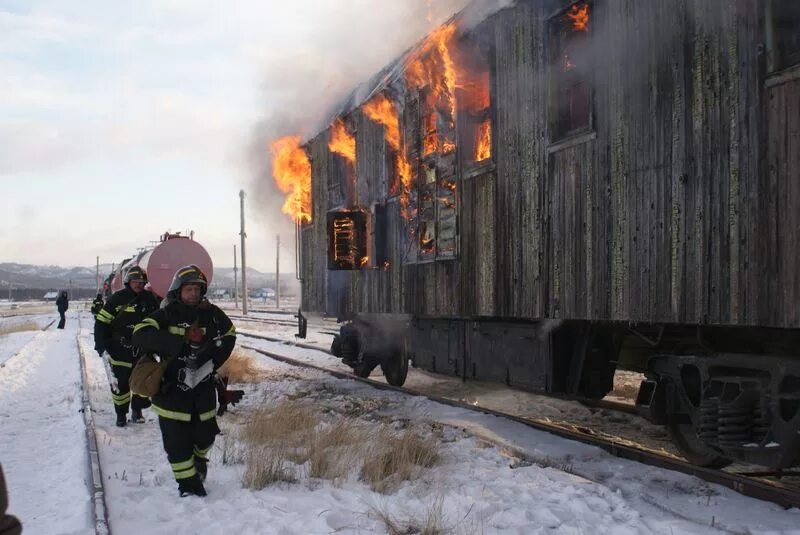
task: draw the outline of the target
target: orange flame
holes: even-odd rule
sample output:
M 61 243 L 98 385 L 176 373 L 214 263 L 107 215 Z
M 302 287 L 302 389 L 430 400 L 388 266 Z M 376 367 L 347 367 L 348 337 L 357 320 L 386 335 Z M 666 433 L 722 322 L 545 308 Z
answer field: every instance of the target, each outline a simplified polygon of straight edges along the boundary
M 328 145 L 329 149 L 333 152 L 341 155 L 351 163 L 355 164 L 356 148 L 356 142 L 354 137 L 347 130 L 341 118 L 337 118 L 331 127 L 330 141 Z
M 488 118 L 478 125 L 475 161 L 481 161 L 489 159 L 491 156 L 491 123 L 489 118 Z
M 385 127 L 385 138 L 387 142 L 394 150 L 398 150 L 400 141 L 399 126 L 399 118 L 393 102 L 388 99 L 385 94 L 381 93 L 374 97 L 363 106 L 363 111 L 369 118 Z
M 456 69 L 451 52 L 451 40 L 456 30 L 456 25 L 451 23 L 438 27 L 427 37 L 421 48 L 410 61 L 406 68 L 405 77 L 407 85 L 414 88 L 429 86 L 437 103 L 444 103 L 449 111 L 451 123 L 455 115 L 455 102 L 454 93 L 456 85 Z
M 367 102 L 362 108 L 367 117 L 385 127 L 385 138 L 388 145 L 396 151 L 396 174 L 400 181 L 401 189 L 400 193 L 401 215 L 408 221 L 412 216 L 409 209 L 409 193 L 413 186 L 414 175 L 412 166 L 400 146 L 399 115 L 393 102 L 385 94 L 380 93 Z
M 403 153 L 403 151 L 397 151 L 396 168 L 401 184 L 401 193 L 400 198 L 401 214 L 404 219 L 409 220 L 416 215 L 409 209 L 409 195 L 413 187 L 413 182 L 414 178 L 413 169 L 411 164 Z
M 311 165 L 306 153 L 300 146 L 301 137 L 297 136 L 287 136 L 277 140 L 270 145 L 270 149 L 272 156 L 272 168 L 273 176 L 280 190 L 288 195 L 281 210 L 299 223 L 311 221 Z
M 589 5 L 584 3 L 582 4 L 573 4 L 567 15 L 572 21 L 572 27 L 574 31 L 581 31 L 588 32 L 589 14 Z

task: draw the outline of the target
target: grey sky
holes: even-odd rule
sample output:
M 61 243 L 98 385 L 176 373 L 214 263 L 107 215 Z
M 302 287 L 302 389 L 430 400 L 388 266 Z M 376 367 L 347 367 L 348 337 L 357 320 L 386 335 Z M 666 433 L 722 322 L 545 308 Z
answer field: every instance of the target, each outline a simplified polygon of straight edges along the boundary
M 92 265 L 97 254 L 104 263 L 117 261 L 164 232 L 193 229 L 219 266 L 232 264 L 232 246 L 238 239 L 238 189 L 248 190 L 248 241 L 250 265 L 263 270 L 274 269 L 274 234 L 282 233 L 286 272 L 292 271 L 292 223 L 275 211 L 280 202 L 262 182 L 268 178 L 267 142 L 275 136 L 307 130 L 329 106 L 429 30 L 428 11 L 438 23 L 464 4 L 461 0 L 393 0 L 319 0 L 223 2 L 189 0 L 133 1 L 0 1 L 0 262 L 72 265 Z

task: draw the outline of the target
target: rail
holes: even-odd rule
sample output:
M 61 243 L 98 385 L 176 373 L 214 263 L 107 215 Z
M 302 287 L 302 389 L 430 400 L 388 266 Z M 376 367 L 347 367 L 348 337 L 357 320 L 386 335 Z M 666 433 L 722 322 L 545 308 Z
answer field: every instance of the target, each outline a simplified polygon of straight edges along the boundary
M 389 390 L 413 396 L 421 396 L 436 402 L 468 410 L 505 418 L 554 435 L 598 447 L 609 453 L 618 457 L 694 476 L 705 481 L 726 487 L 746 496 L 772 502 L 785 507 L 800 507 L 800 489 L 762 478 L 781 475 L 773 472 L 738 473 L 699 467 L 678 458 L 657 453 L 604 436 L 599 436 L 586 427 L 568 424 L 564 425 L 527 418 L 435 395 L 404 387 L 396 387 L 380 382 L 358 377 L 353 374 L 330 369 L 301 361 L 270 351 L 248 345 L 242 345 L 246 349 L 251 350 L 287 364 L 320 371 L 339 378 L 358 381 L 378 389 Z M 294 344 L 291 340 L 242 333 L 247 337 L 266 340 L 328 353 L 326 350 L 306 344 Z

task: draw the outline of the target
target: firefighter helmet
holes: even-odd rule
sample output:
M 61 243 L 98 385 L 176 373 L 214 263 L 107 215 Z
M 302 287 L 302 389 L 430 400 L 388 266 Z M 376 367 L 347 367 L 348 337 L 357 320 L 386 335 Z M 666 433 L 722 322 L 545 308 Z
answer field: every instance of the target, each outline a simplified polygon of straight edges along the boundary
M 127 272 L 124 279 L 124 283 L 127 287 L 131 281 L 140 281 L 146 284 L 148 281 L 146 271 L 137 265 L 131 267 Z
M 179 297 L 180 289 L 186 284 L 193 283 L 200 284 L 201 288 L 201 294 L 205 296 L 207 289 L 207 278 L 197 265 L 189 265 L 178 269 L 174 276 L 171 284 L 167 292 L 167 299 L 170 301 L 179 301 Z

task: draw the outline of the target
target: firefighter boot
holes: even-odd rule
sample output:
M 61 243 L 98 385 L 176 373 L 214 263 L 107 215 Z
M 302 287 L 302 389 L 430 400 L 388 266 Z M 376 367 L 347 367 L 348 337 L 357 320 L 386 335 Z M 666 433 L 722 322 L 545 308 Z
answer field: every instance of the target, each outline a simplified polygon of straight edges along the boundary
M 120 413 L 118 413 L 116 419 L 116 426 L 119 427 L 125 427 L 127 423 L 127 419 L 126 414 Z
M 195 495 L 201 497 L 205 497 L 207 494 L 203 485 L 198 475 L 196 474 L 190 477 L 180 480 L 178 489 L 179 491 L 180 497 L 186 497 L 191 495 Z
M 208 459 L 199 457 L 195 457 L 195 469 L 196 467 L 198 477 L 201 483 L 205 481 L 207 476 L 208 468 Z
M 135 423 L 145 423 L 145 418 L 143 417 L 141 409 L 132 409 L 131 418 L 130 422 Z

